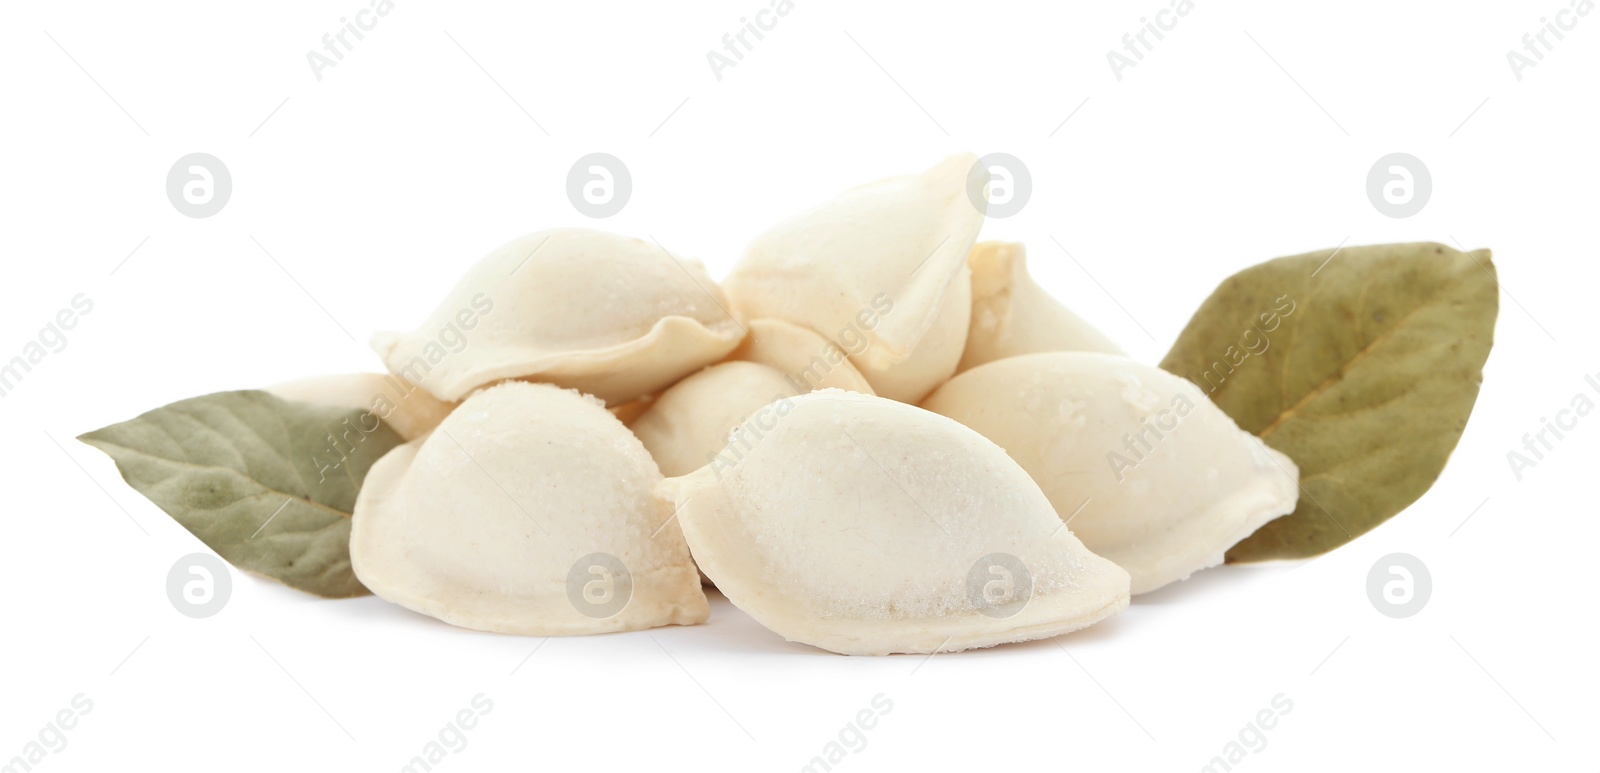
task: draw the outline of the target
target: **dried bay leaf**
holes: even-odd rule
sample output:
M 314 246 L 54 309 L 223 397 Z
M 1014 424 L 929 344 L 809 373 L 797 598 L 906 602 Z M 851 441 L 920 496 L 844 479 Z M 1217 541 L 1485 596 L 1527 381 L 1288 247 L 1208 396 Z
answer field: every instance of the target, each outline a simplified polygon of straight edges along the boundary
M 261 390 L 217 393 L 180 401 L 78 437 L 111 456 L 125 480 L 234 566 L 284 582 L 291 587 L 325 597 L 349 597 L 369 593 L 352 573 L 348 547 L 352 512 L 358 490 L 371 464 L 403 440 L 375 415 L 362 410 L 319 406 L 280 399 Z
M 1432 485 L 1459 440 L 1477 396 L 1497 314 L 1498 288 L 1488 250 L 1464 253 L 1439 244 L 1419 243 L 1342 248 L 1277 259 L 1245 270 L 1225 280 L 1201 306 L 1160 366 L 1191 380 L 1242 427 L 1299 464 L 1303 494 L 1294 513 L 1272 521 L 1226 553 L 1230 563 L 1295 558 L 1323 554 L 1373 528 L 1415 501 Z

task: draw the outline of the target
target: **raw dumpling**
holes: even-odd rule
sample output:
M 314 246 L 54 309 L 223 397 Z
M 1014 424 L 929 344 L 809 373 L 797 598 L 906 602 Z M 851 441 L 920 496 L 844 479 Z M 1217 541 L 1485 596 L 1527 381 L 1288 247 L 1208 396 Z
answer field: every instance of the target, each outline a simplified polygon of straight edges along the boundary
M 801 393 L 782 373 L 768 366 L 742 361 L 732 361 L 708 367 L 664 391 L 630 427 L 667 477 L 684 475 L 704 465 L 729 466 L 740 450 L 786 415 L 789 405 L 781 400 Z M 730 434 L 738 428 L 740 434 L 730 442 Z
M 970 275 L 965 262 L 984 219 L 983 200 L 968 196 L 969 177 L 978 159 L 969 153 L 950 157 L 925 173 L 890 178 L 847 191 L 829 202 L 779 224 L 754 241 L 724 283 L 735 312 L 745 319 L 778 318 L 818 332 L 841 346 L 878 395 L 914 403 L 955 372 L 966 339 L 970 313 Z
M 575 388 L 615 405 L 652 393 L 723 357 L 737 345 L 745 330 L 728 313 L 726 299 L 699 262 L 678 259 L 651 242 L 585 229 L 560 229 L 530 234 L 495 248 L 467 273 L 423 326 L 413 333 L 378 333 L 371 343 L 391 370 L 447 401 L 457 401 L 478 387 L 505 379 L 526 379 Z
M 1189 381 L 1122 357 L 1095 353 L 1045 353 L 1008 358 L 977 367 L 950 380 L 922 403 L 926 409 L 951 417 L 998 444 L 1037 481 L 1057 511 L 1088 548 L 1130 571 L 1133 594 L 1150 591 L 1221 562 L 1227 549 L 1269 521 L 1294 510 L 1298 492 L 1298 469 L 1290 459 L 1242 430 Z
M 756 441 L 731 470 L 704 469 L 665 482 L 660 491 L 677 505 L 678 520 L 700 566 L 732 603 L 783 637 L 844 654 L 933 653 L 1049 637 L 1086 626 L 1126 608 L 1129 592 L 1128 573 L 1090 552 L 1065 528 L 1036 484 L 995 445 L 957 423 L 915 407 L 877 397 L 826 389 L 790 399 L 790 412 Z
M 729 356 L 729 360 L 744 360 L 770 366 L 789 378 L 799 392 L 830 388 L 835 388 L 873 395 L 871 386 L 851 362 L 841 347 L 809 329 L 777 319 L 757 319 L 746 322 L 749 334 Z
M 542 636 L 608 632 L 704 622 L 710 612 L 672 510 L 651 494 L 662 479 L 652 459 L 628 430 L 596 400 L 551 385 L 511 382 L 474 393 L 429 436 L 393 449 L 372 467 L 357 498 L 349 548 L 356 577 L 379 597 L 456 625 L 485 631 Z
M 972 304 L 970 328 L 958 372 L 1010 356 L 1053 351 L 1086 351 L 1120 355 L 1125 354 L 1116 344 L 1059 302 L 1033 280 L 1027 270 L 1024 246 L 1018 243 L 982 242 L 976 245 L 968 259 L 972 277 Z
M 312 377 L 281 383 L 265 390 L 281 398 L 318 405 L 366 410 L 385 422 L 407 441 L 420 437 L 433 429 L 455 408 L 454 404 L 439 401 L 425 390 L 391 375 L 371 373 L 355 373 Z

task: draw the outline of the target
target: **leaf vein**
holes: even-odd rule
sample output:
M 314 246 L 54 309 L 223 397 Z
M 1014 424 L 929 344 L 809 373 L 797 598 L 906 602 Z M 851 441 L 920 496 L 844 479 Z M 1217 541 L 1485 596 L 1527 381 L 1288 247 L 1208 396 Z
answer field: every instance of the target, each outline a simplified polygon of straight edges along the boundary
M 1377 336 L 1289 408 L 1282 412 L 1265 428 L 1256 434 L 1263 440 L 1273 433 L 1286 421 L 1293 417 L 1307 404 L 1338 383 L 1382 343 L 1388 339 L 1397 331 L 1402 330 L 1412 318 L 1436 305 L 1455 287 L 1455 283 L 1449 283 L 1439 292 L 1418 305 L 1399 319 L 1389 328 Z

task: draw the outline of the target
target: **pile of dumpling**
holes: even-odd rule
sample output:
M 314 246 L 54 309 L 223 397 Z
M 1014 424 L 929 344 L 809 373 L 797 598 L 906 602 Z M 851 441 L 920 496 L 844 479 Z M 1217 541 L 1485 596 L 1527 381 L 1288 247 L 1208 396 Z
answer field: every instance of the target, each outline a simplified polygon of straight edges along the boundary
M 391 377 L 363 376 L 367 388 L 400 389 L 388 422 L 409 440 L 372 467 L 356 503 L 349 551 L 358 579 L 384 599 L 456 625 L 512 634 L 565 635 L 702 623 L 708 618 L 705 581 L 764 626 L 790 640 L 846 654 L 945 652 L 1048 637 L 1085 627 L 1125 609 L 1131 598 L 1218 564 L 1229 547 L 1296 506 L 1298 472 L 1292 461 L 1244 433 L 1191 382 L 1133 360 L 1029 278 L 1022 244 L 975 241 L 985 217 L 981 198 L 968 195 L 977 157 L 958 154 L 927 171 L 866 184 L 781 223 L 757 238 L 720 286 L 699 263 L 670 254 L 656 243 L 578 228 L 534 233 L 505 244 L 479 261 L 417 330 L 373 337 Z M 361 393 L 348 381 L 298 385 L 296 398 Z

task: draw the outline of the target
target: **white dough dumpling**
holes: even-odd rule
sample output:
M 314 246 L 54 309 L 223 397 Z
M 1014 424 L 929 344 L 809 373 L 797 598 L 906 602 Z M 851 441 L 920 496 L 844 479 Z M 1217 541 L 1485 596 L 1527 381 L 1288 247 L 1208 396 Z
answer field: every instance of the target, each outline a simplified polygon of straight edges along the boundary
M 413 440 L 432 430 L 454 409 L 455 404 L 440 401 L 425 390 L 389 374 L 365 373 L 352 373 L 310 377 L 282 383 L 266 388 L 268 392 L 285 399 L 332 407 L 341 407 L 365 410 L 387 423 L 404 440 Z
M 957 420 L 998 444 L 1037 481 L 1063 519 L 1088 548 L 1129 570 L 1134 594 L 1150 591 L 1222 562 L 1226 550 L 1271 520 L 1294 511 L 1298 495 L 1298 468 L 1289 458 L 1246 433 L 1187 380 L 1122 357 L 1093 353 L 1047 353 L 1014 357 L 982 365 L 953 378 L 923 401 L 924 408 Z
M 692 375 L 660 394 L 645 412 L 628 425 L 667 476 L 685 475 L 704 465 L 718 463 L 717 458 L 729 444 L 730 433 L 740 429 L 733 451 L 749 440 L 743 440 L 776 423 L 788 409 L 787 403 L 772 404 L 801 393 L 788 378 L 775 369 L 752 362 L 732 361 L 712 366 Z
M 700 263 L 671 256 L 655 243 L 586 229 L 559 229 L 529 234 L 496 248 L 471 268 L 420 328 L 410 333 L 378 333 L 371 343 L 391 371 L 424 386 L 443 401 L 457 401 L 480 386 L 508 379 L 524 379 L 572 387 L 616 406 L 659 390 L 729 353 L 745 333 L 727 309 L 727 301 Z
M 483 631 L 542 636 L 598 633 L 704 622 L 710 612 L 673 511 L 652 494 L 663 478 L 639 441 L 595 399 L 550 385 L 510 381 L 472 394 L 431 435 L 396 448 L 373 465 L 358 495 L 350 541 L 351 562 L 358 579 L 380 597 L 452 624 Z
M 662 484 L 662 495 L 675 503 L 684 534 L 699 565 L 731 602 L 783 637 L 844 654 L 934 653 L 1049 637 L 1090 625 L 1127 607 L 1130 581 L 1126 571 L 1090 552 L 1065 528 L 1036 484 L 993 443 L 954 422 L 918 408 L 881 398 L 827 389 L 790 399 L 790 411 L 746 450 L 732 468 L 706 467 Z
M 749 334 L 729 356 L 729 360 L 743 360 L 770 366 L 791 379 L 797 389 L 805 391 L 833 388 L 874 395 L 871 385 L 850 361 L 844 349 L 810 329 L 777 319 L 756 319 L 746 322 Z
M 736 312 L 744 319 L 777 318 L 808 328 L 838 343 L 878 395 L 914 403 L 955 372 L 966 341 L 971 309 L 971 280 L 966 261 L 984 219 L 984 200 L 968 196 L 969 176 L 979 159 L 971 154 L 957 154 L 923 173 L 889 178 L 850 190 L 820 206 L 792 217 L 755 239 L 723 284 Z
M 1084 351 L 1123 355 L 1123 350 L 1098 330 L 1063 305 L 1035 282 L 1027 270 L 1025 247 L 1021 244 L 991 241 L 977 243 L 967 260 L 972 274 L 972 301 L 971 320 L 966 345 L 958 370 L 962 372 L 985 363 L 1018 355 L 1058 351 Z

